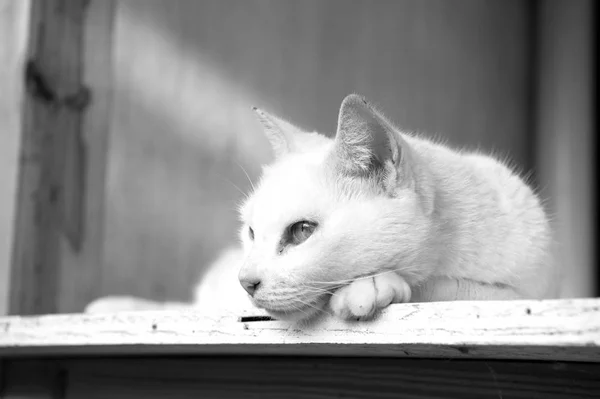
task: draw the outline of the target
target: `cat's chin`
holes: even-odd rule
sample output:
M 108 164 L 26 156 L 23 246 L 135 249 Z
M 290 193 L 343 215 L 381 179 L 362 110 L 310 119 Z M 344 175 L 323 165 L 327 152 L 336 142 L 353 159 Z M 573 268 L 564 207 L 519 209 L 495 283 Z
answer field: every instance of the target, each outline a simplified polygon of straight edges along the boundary
M 312 322 L 322 316 L 324 312 L 323 310 L 327 303 L 329 298 L 327 297 L 320 298 L 314 303 L 310 305 L 295 306 L 288 309 L 271 309 L 267 306 L 262 308 L 272 317 L 277 320 L 299 323 L 303 324 Z
M 271 315 L 274 319 L 289 322 L 309 322 L 315 319 L 319 316 L 321 312 L 317 309 L 311 308 L 306 309 L 289 311 L 280 311 L 265 309 L 269 315 Z

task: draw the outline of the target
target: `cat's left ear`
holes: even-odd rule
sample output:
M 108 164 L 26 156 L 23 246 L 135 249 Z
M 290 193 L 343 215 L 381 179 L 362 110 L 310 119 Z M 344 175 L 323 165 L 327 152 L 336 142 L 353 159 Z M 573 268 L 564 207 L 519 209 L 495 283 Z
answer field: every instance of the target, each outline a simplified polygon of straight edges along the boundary
M 420 197 L 423 209 L 428 214 L 433 210 L 433 188 L 432 179 L 426 168 L 417 158 L 411 146 L 398 130 L 361 96 L 353 94 L 346 97 L 343 101 L 339 113 L 337 131 L 333 151 L 329 160 L 337 172 L 347 176 L 373 179 L 390 195 L 394 196 L 398 189 L 411 189 Z
M 295 151 L 295 136 L 303 132 L 297 127 L 288 122 L 257 107 L 253 107 L 254 110 L 264 130 L 265 134 L 271 145 L 276 159 L 278 159 L 288 153 Z
M 361 96 L 351 94 L 344 99 L 340 108 L 333 156 L 335 160 L 336 168 L 343 173 L 352 175 L 375 176 L 381 172 L 390 177 L 404 177 L 405 180 L 410 178 L 410 166 L 407 162 L 409 155 L 409 149 L 407 144 L 401 136 L 389 122 Z M 395 176 L 400 172 L 405 176 Z

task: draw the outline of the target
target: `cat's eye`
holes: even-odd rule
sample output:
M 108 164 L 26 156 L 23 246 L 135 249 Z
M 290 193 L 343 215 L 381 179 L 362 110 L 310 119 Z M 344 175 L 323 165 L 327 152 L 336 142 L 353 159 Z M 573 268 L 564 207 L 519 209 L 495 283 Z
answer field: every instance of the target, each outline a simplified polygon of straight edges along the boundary
M 302 243 L 308 239 L 314 232 L 317 226 L 317 224 L 313 222 L 305 221 L 300 221 L 293 224 L 289 227 L 289 233 L 290 243 L 294 245 L 298 245 Z
M 249 225 L 248 230 L 248 235 L 250 239 L 250 240 L 254 240 L 254 232 L 253 230 Z

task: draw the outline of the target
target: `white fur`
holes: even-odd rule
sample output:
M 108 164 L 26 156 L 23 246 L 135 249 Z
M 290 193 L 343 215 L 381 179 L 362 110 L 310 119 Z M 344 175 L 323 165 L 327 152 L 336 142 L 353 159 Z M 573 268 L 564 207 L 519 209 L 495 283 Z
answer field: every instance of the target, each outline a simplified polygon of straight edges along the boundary
M 334 291 L 353 298 L 367 297 L 363 312 L 349 309 L 356 304 L 333 299 L 331 309 L 341 317 L 363 317 L 373 314 L 372 304 L 387 302 L 374 308 L 386 307 L 391 301 L 377 299 L 377 276 L 395 273 L 402 278 L 394 283 L 382 281 L 398 290 L 395 301 L 415 300 L 541 298 L 556 295 L 556 277 L 551 255 L 551 235 L 547 217 L 536 194 L 507 166 L 487 155 L 456 151 L 426 139 L 400 132 L 361 97 L 351 94 L 342 103 L 335 141 L 322 135 L 315 141 L 315 133 L 279 131 L 273 124 L 265 125 L 269 138 L 276 137 L 278 151 L 276 161 L 265 169 L 261 181 L 241 209 L 242 228 L 241 235 L 246 255 L 239 277 L 261 280 L 252 302 L 280 318 L 307 319 L 325 307 Z M 300 245 L 289 246 L 280 254 L 282 234 L 289 225 L 298 220 L 316 221 L 319 225 L 313 235 Z M 248 236 L 249 225 L 254 230 L 254 241 Z M 263 122 L 268 113 L 259 110 Z M 293 137 L 286 147 L 281 141 Z

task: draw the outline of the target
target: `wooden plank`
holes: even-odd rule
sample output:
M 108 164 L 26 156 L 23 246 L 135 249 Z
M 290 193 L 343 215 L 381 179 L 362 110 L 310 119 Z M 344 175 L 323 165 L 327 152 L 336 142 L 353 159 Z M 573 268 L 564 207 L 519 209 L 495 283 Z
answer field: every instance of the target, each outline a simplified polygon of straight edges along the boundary
M 600 371 L 600 363 L 524 362 L 508 361 L 358 358 L 346 359 L 319 357 L 290 358 L 282 357 L 215 357 L 170 357 L 135 359 L 125 358 L 106 358 L 31 360 L 6 360 L 5 384 L 0 388 L 0 399 L 31 398 L 75 399 L 112 398 L 171 398 L 176 399 L 204 397 L 215 398 L 392 398 L 479 398 L 486 397 L 509 398 L 594 398 L 600 389 L 600 380 L 596 378 Z
M 390 398 L 528 398 L 596 398 L 600 388 L 600 363 L 572 363 L 444 360 L 355 358 L 351 359 L 327 358 L 241 357 L 207 357 L 199 358 L 89 359 L 77 361 L 65 361 L 69 374 L 68 399 L 109 398 L 171 398 L 175 399 L 194 398 L 362 398 L 367 399 Z
M 112 52 L 114 0 L 89 0 L 85 10 L 82 60 L 84 65 L 81 79 L 93 94 L 92 102 L 86 110 L 82 123 L 81 138 L 85 147 L 86 166 L 82 196 L 83 204 L 82 237 L 84 238 L 79 248 L 75 248 L 65 239 L 61 239 L 61 257 L 59 279 L 61 290 L 57 302 L 57 311 L 61 313 L 80 312 L 83 304 L 89 303 L 101 293 L 102 257 L 104 238 L 104 204 L 106 161 L 112 109 Z
M 64 354 L 80 355 L 101 353 L 106 355 L 151 354 L 281 354 L 359 356 L 394 356 L 460 358 L 541 359 L 600 362 L 600 299 L 579 299 L 573 300 L 462 302 L 452 302 L 399 304 L 389 307 L 376 321 L 364 323 L 344 322 L 327 317 L 310 325 L 299 326 L 280 321 L 251 321 L 235 315 L 203 315 L 193 311 L 132 312 L 100 315 L 57 315 L 38 317 L 11 317 L 0 319 L 0 355 L 6 356 Z M 260 312 L 248 310 L 246 316 L 260 316 Z
M 16 362 L 6 361 L 3 362 L 4 370 L 3 379 L 0 385 L 0 399 L 65 399 L 64 393 L 66 386 L 66 374 L 65 370 L 61 368 L 60 363 L 52 360 L 48 361 L 25 360 Z
M 0 399 L 4 398 L 4 394 L 6 383 L 5 385 L 6 379 L 6 372 L 5 374 L 6 368 L 6 362 L 7 361 L 2 358 L 0 358 Z
M 65 200 L 65 193 L 74 193 L 70 188 L 72 182 L 67 181 L 68 160 L 79 154 L 65 152 L 69 143 L 79 143 L 71 148 L 80 147 L 80 128 L 81 106 L 86 104 L 81 95 L 81 53 L 82 23 L 85 0 L 50 0 L 32 3 L 29 61 L 25 72 L 28 95 L 25 100 L 21 149 L 19 182 L 11 279 L 10 314 L 32 314 L 51 313 L 56 311 L 59 288 L 58 278 L 60 271 L 60 241 L 64 234 L 65 220 L 70 219 Z
M 8 314 L 8 308 L 10 281 L 10 259 L 13 242 L 14 214 L 16 205 L 17 177 L 19 161 L 19 150 L 22 127 L 21 119 L 22 115 L 23 85 L 22 73 L 27 53 L 29 27 L 30 5 L 29 0 L 0 0 L 0 144 L 0 223 L 0 315 Z

